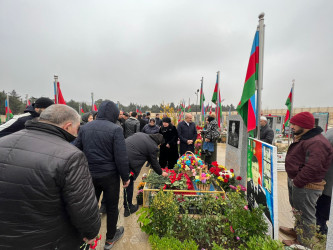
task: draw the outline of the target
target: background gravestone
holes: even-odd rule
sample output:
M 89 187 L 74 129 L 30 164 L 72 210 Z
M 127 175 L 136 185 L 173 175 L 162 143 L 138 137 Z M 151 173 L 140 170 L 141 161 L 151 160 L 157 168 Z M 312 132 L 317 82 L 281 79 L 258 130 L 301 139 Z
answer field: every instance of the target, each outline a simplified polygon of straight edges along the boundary
M 285 116 L 276 116 L 276 132 L 277 134 L 281 134 L 283 129 L 284 117 Z
M 228 169 L 233 169 L 236 176 L 242 176 L 241 184 L 245 186 L 246 185 L 247 165 L 247 143 L 248 135 L 247 130 L 240 115 L 234 115 L 229 117 L 227 124 L 227 132 L 228 130 L 227 136 L 226 153 L 225 164 Z
M 326 133 L 328 122 L 328 113 L 313 113 L 315 120 L 315 124 L 316 126 L 320 126 L 323 130 L 323 133 Z

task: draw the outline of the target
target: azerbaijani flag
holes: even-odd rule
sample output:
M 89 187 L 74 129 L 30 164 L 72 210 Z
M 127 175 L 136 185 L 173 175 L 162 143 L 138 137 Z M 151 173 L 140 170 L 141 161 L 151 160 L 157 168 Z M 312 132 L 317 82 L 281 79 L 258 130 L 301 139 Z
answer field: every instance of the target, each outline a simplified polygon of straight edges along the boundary
M 215 114 L 216 112 L 218 125 L 220 128 L 222 114 L 221 99 L 220 91 L 219 87 L 218 76 L 217 74 L 217 78 L 212 99 L 213 100 L 211 101 L 217 105 L 215 109 Z M 217 91 L 219 89 L 219 101 L 217 104 Z
M 284 126 L 289 126 L 290 116 L 291 111 L 292 95 L 293 89 L 291 89 L 291 90 L 285 104 L 288 108 L 287 112 L 286 113 L 285 120 L 283 125 L 283 129 L 286 127 Z
M 238 105 L 237 108 L 238 113 L 240 114 L 244 122 L 247 127 L 248 132 L 256 128 L 256 115 L 257 117 L 256 110 L 256 82 L 258 79 L 259 54 L 259 31 L 257 30 L 255 34 L 248 66 L 243 90 L 241 100 Z
M 93 110 L 94 111 L 98 111 L 97 107 L 94 101 Z
M 63 97 L 60 87 L 60 83 L 58 81 L 57 83 L 58 94 L 58 98 L 57 102 L 58 104 L 62 104 L 66 105 L 66 103 Z
M 13 118 L 13 114 L 9 106 L 8 105 L 7 99 L 5 99 L 5 109 L 6 121 L 11 120 L 9 119 Z
M 189 103 L 188 108 L 188 112 L 192 111 L 191 110 L 191 105 Z

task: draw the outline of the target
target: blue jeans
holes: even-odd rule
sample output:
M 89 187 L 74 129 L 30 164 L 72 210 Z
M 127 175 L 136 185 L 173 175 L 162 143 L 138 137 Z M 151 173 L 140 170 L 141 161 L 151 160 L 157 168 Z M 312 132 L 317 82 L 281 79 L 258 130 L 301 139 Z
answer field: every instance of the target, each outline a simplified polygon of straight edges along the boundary
M 214 152 L 214 143 L 212 142 L 207 142 L 205 141 L 203 145 L 203 150 L 208 150 L 210 152 Z

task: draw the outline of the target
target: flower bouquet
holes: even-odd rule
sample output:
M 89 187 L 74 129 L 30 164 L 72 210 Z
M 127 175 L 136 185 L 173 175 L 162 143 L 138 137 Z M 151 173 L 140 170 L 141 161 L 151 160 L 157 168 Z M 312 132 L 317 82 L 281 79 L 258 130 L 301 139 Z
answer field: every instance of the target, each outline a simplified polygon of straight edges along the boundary
M 137 199 L 137 203 L 138 205 L 142 205 L 143 203 L 143 190 L 145 183 L 146 182 L 140 182 L 138 186 L 138 192 L 136 198 Z
M 194 145 L 195 149 L 195 154 L 201 156 L 202 139 L 201 138 L 197 138 Z
M 205 167 L 203 162 L 200 158 L 195 156 L 192 152 L 188 151 L 178 159 L 177 163 L 177 167 L 182 171 L 186 173 L 187 175 L 192 176 L 192 170 Z
M 241 176 L 238 176 L 235 178 L 234 170 L 232 169 L 229 170 L 225 167 L 221 165 L 217 165 L 219 164 L 216 162 L 212 162 L 212 166 L 209 171 L 213 176 L 216 181 L 216 185 L 226 191 L 231 191 L 231 186 L 235 185 L 236 181 L 238 181 L 242 180 Z
M 198 189 L 202 191 L 208 191 L 210 190 L 211 178 L 211 174 L 203 172 L 202 171 L 200 168 L 199 172 L 197 172 L 193 171 L 194 181 Z

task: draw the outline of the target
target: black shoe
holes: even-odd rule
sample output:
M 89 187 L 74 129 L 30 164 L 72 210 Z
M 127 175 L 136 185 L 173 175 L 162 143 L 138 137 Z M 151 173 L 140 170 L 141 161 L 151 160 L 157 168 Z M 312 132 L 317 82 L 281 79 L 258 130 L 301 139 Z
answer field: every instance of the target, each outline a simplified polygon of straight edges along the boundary
M 114 245 L 116 241 L 117 241 L 123 236 L 124 232 L 124 227 L 120 226 L 121 227 L 117 228 L 116 232 L 113 238 L 111 239 L 106 239 L 104 249 L 105 250 L 111 249 Z
M 125 207 L 124 212 L 124 217 L 127 217 L 134 213 L 138 210 L 138 205 L 130 205 L 130 209 L 129 209 Z
M 99 213 L 102 214 L 106 214 L 106 206 L 105 205 L 101 205 L 100 210 L 99 208 Z

